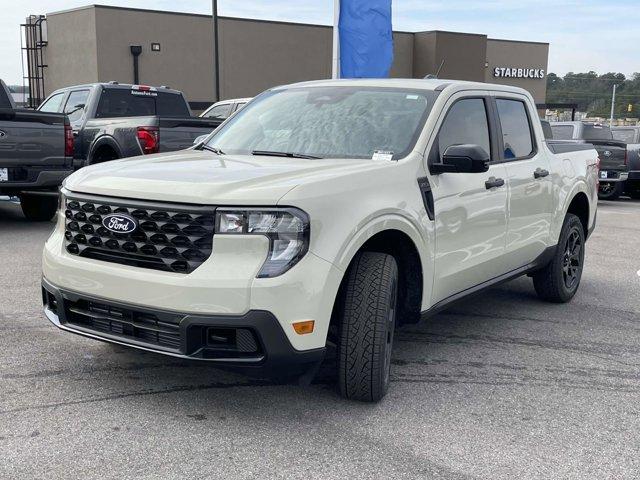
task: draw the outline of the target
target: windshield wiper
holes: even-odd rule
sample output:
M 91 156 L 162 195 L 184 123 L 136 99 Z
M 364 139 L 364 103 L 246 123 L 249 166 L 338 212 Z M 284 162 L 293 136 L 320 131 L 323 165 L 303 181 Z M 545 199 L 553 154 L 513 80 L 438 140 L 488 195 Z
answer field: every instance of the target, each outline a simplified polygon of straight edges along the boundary
M 252 155 L 272 156 L 281 157 L 295 158 L 306 159 L 322 159 L 322 157 L 315 156 L 296 153 L 289 152 L 267 151 L 257 150 L 252 151 Z
M 217 148 L 208 146 L 209 145 L 203 144 L 201 148 L 205 150 L 209 151 L 218 155 L 225 155 L 225 153 L 221 150 Z

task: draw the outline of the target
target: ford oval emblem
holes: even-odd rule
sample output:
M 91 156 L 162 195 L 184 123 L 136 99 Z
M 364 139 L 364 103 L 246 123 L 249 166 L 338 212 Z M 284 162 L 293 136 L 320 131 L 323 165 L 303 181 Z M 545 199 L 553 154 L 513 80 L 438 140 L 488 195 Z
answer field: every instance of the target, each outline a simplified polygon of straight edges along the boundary
M 102 225 L 108 230 L 114 233 L 128 234 L 134 232 L 138 226 L 137 221 L 132 217 L 128 215 L 120 214 L 111 214 L 104 217 L 102 221 Z
M 606 150 L 603 152 L 606 157 L 610 157 L 612 153 L 610 152 L 612 151 Z

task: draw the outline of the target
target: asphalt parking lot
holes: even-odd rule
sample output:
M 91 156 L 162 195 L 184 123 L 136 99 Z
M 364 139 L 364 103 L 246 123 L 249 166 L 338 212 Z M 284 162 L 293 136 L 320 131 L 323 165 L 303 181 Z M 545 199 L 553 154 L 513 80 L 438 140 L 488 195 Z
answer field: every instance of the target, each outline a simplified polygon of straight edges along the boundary
M 587 263 L 579 293 L 570 305 L 554 305 L 538 302 L 529 279 L 523 278 L 484 293 L 420 325 L 403 328 L 397 337 L 390 394 L 376 406 L 340 400 L 325 368 L 318 382 L 311 386 L 279 385 L 226 373 L 207 366 L 121 348 L 59 332 L 42 316 L 40 294 L 40 250 L 53 225 L 26 223 L 17 204 L 0 203 L 0 478 L 447 478 L 630 478 L 640 476 L 640 233 L 640 201 L 601 202 L 597 228 L 587 246 Z

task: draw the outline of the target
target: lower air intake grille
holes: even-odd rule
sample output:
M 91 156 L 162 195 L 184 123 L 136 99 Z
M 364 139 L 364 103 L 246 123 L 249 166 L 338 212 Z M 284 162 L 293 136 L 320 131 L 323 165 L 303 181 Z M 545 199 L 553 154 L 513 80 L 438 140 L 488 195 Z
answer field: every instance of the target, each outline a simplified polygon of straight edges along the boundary
M 160 318 L 156 315 L 112 306 L 88 300 L 80 300 L 76 302 L 65 302 L 67 322 L 82 327 L 95 331 L 128 338 L 173 350 L 179 351 L 181 343 L 179 324 L 182 317 L 178 315 L 164 316 L 167 318 Z

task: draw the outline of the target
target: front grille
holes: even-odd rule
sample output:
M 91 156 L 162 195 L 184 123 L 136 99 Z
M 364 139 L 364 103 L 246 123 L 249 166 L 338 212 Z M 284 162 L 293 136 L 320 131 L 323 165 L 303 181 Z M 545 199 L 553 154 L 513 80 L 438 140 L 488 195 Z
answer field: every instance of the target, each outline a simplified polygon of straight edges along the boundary
M 65 302 L 65 316 L 68 323 L 95 331 L 134 339 L 144 343 L 162 347 L 176 351 L 180 351 L 181 341 L 179 323 L 183 317 L 179 315 L 165 315 L 161 318 L 155 314 L 132 310 L 87 300 L 80 300 L 75 302 Z
M 145 202 L 128 202 L 117 199 L 75 196 L 66 198 L 65 213 L 65 248 L 70 254 L 103 261 L 145 268 L 186 274 L 191 273 L 210 257 L 212 250 L 214 227 L 214 208 Z M 114 233 L 103 225 L 104 218 L 111 214 L 124 214 L 134 218 L 137 222 L 137 227 L 131 233 Z

